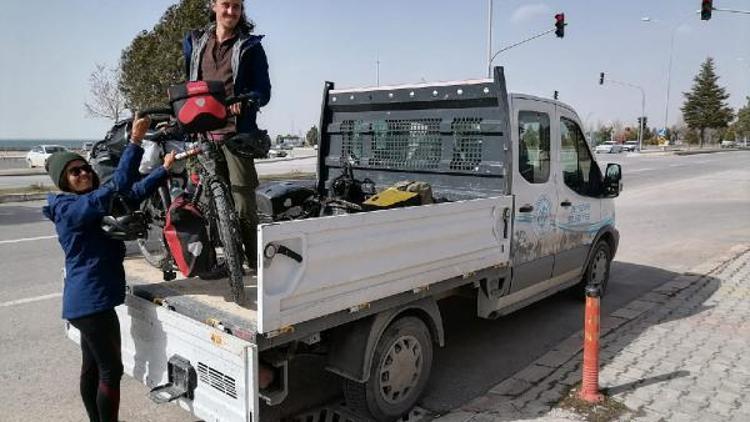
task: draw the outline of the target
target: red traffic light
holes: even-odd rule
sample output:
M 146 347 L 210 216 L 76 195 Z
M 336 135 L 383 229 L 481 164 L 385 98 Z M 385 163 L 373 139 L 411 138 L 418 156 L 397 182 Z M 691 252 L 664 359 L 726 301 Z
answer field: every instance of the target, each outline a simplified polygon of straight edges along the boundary
M 706 20 L 706 21 L 711 19 L 713 7 L 712 4 L 713 0 L 702 0 L 701 7 L 701 20 Z
M 555 33 L 557 37 L 562 38 L 564 37 L 565 21 L 565 17 L 564 13 L 559 13 L 555 15 L 555 22 L 556 20 L 555 26 L 556 28 Z

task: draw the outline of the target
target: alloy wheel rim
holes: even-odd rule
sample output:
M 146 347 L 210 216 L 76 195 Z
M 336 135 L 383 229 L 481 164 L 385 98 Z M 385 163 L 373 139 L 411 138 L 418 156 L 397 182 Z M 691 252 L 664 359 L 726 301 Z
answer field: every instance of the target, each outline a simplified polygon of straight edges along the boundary
M 392 345 L 382 360 L 379 370 L 380 392 L 384 401 L 391 404 L 399 404 L 417 386 L 423 369 L 423 352 L 420 344 L 414 336 L 400 336 Z
M 596 286 L 599 286 L 602 290 L 606 287 L 607 265 L 607 253 L 603 250 L 599 250 L 594 259 L 592 264 L 591 277 L 591 283 Z

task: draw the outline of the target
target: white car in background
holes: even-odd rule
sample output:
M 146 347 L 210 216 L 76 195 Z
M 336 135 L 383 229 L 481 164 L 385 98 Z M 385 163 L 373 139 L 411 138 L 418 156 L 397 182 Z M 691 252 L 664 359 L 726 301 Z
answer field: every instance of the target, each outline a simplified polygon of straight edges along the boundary
M 599 154 L 600 153 L 619 153 L 623 151 L 623 144 L 618 144 L 612 141 L 607 141 L 595 147 L 595 153 Z
M 628 141 L 623 145 L 623 149 L 628 152 L 632 152 L 639 151 L 638 142 L 639 141 Z
M 40 145 L 32 148 L 27 154 L 25 159 L 27 164 L 30 168 L 39 167 L 46 167 L 47 160 L 53 153 L 68 151 L 68 149 L 59 145 Z

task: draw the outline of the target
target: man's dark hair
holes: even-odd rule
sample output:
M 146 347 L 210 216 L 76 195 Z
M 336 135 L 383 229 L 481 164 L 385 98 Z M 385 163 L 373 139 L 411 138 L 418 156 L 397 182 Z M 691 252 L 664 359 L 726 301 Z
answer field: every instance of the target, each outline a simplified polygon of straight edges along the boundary
M 255 25 L 252 21 L 247 18 L 244 5 L 244 0 L 242 2 L 242 14 L 240 18 L 236 28 L 239 33 L 243 33 L 248 34 L 253 32 Z M 211 23 L 216 23 L 216 13 L 214 12 L 212 7 L 209 7 L 209 19 Z M 209 6 L 215 4 L 217 0 L 212 0 L 209 2 Z

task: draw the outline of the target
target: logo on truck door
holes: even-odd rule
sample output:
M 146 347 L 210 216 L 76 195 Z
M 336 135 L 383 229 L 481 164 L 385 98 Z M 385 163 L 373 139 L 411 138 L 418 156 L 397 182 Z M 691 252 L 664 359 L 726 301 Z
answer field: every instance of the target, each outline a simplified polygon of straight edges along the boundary
M 534 229 L 537 233 L 542 234 L 549 232 L 552 228 L 553 221 L 551 213 L 552 205 L 550 199 L 545 195 L 541 195 L 534 204 L 534 209 L 532 219 Z

